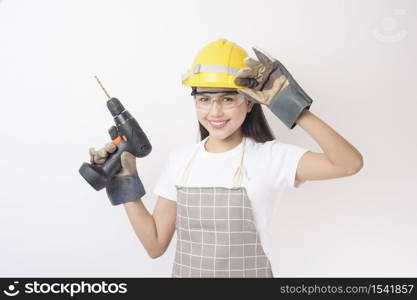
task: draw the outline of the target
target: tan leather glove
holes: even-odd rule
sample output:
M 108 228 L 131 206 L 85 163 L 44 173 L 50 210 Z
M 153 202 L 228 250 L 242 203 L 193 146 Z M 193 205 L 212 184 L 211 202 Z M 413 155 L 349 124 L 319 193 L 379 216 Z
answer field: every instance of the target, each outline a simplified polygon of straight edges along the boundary
M 89 149 L 90 158 L 90 162 L 96 164 L 103 164 L 106 160 L 109 155 L 117 150 L 117 146 L 111 142 L 105 143 L 105 146 L 96 151 L 94 147 Z M 131 175 L 137 172 L 136 161 L 136 157 L 126 151 L 121 154 L 121 163 L 122 167 L 120 171 L 113 176 L 126 176 Z
M 238 89 L 239 93 L 244 95 L 248 99 L 254 102 L 266 105 L 288 128 L 293 129 L 296 124 L 295 122 L 305 109 L 309 109 L 313 101 L 298 84 L 284 66 L 278 60 L 259 48 L 252 47 L 259 61 L 250 57 L 245 58 L 244 63 L 248 66 L 240 70 L 236 73 L 235 83 L 239 85 L 245 86 L 245 88 Z

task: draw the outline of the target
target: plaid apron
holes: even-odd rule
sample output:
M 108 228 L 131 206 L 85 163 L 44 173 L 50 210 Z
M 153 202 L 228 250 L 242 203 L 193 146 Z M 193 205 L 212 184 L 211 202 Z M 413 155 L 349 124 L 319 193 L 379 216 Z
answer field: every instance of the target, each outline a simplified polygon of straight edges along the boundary
M 245 139 L 244 137 L 240 164 L 237 168 L 233 180 L 233 188 L 219 187 L 185 187 L 193 160 L 198 152 L 205 145 L 206 137 L 197 147 L 183 174 L 181 187 L 177 185 L 177 210 L 176 223 L 177 241 L 175 257 L 172 273 L 172 277 L 273 277 L 270 262 L 263 250 L 255 224 L 251 205 L 245 187 L 240 187 L 244 171 L 243 166 L 243 160 L 245 148 Z

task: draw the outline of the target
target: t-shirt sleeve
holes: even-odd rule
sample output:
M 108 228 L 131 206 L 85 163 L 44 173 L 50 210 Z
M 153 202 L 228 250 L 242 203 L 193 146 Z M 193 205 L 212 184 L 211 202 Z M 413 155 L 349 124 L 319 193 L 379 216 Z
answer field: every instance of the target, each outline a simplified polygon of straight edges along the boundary
M 268 153 L 267 158 L 269 156 L 272 175 L 274 179 L 275 186 L 283 186 L 292 189 L 298 188 L 300 186 L 295 180 L 298 164 L 303 154 L 310 150 L 296 145 L 291 144 L 281 143 L 275 140 L 270 142 L 269 143 L 269 147 L 267 147 Z
M 175 162 L 177 161 L 174 159 L 175 153 L 171 152 L 168 157 L 162 170 L 160 174 L 153 192 L 157 195 L 170 200 L 175 201 L 177 200 L 177 193 L 175 185 L 176 183 L 176 179 L 178 171 Z

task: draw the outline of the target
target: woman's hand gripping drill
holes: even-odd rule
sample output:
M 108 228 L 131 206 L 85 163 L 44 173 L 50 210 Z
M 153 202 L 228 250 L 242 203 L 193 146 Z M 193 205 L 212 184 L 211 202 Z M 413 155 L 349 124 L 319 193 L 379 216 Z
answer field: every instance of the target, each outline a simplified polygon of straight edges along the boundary
M 136 157 L 125 150 L 120 157 L 122 169 L 113 176 L 106 188 L 106 192 L 112 205 L 117 205 L 137 200 L 144 196 L 146 192 L 138 175 L 136 165 Z M 117 149 L 117 145 L 112 142 L 107 142 L 105 146 L 96 151 L 93 147 L 89 149 L 90 158 L 90 162 L 94 164 L 103 164 L 111 153 L 115 152 Z M 115 126 L 112 126 L 109 130 L 110 137 L 114 139 Z

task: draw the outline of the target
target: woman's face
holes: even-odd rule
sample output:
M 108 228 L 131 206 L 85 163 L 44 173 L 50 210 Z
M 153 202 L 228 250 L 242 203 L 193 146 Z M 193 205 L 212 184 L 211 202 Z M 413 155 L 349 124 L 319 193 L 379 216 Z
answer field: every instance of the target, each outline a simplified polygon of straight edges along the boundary
M 197 117 L 199 121 L 206 129 L 209 133 L 211 138 L 220 139 L 224 139 L 230 136 L 238 130 L 239 130 L 246 117 L 247 113 L 251 111 L 253 103 L 245 99 L 243 95 L 239 94 L 226 94 L 230 91 L 236 91 L 236 89 L 230 88 L 200 87 L 196 87 L 199 94 L 193 97 L 199 97 L 200 100 L 205 101 L 217 100 L 218 101 L 213 101 L 211 107 L 207 110 L 200 109 L 196 106 Z M 224 108 L 222 105 L 223 102 L 232 101 L 237 101 L 242 103 L 240 105 L 233 108 Z M 224 91 L 224 93 L 209 93 L 201 95 L 205 91 Z

